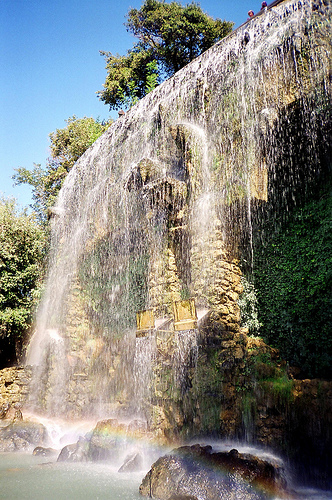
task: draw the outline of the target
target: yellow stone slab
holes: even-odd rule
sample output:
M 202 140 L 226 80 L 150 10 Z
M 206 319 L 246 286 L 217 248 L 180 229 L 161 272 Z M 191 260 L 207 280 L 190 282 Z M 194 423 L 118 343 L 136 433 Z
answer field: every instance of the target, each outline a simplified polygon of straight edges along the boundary
M 149 309 L 140 311 L 139 310 L 136 314 L 137 326 L 136 336 L 139 337 L 144 337 L 151 330 L 155 328 L 155 323 L 153 311 L 152 309 Z
M 174 329 L 177 331 L 183 330 L 194 329 L 197 327 L 197 315 L 196 311 L 195 302 L 193 298 L 189 299 L 180 301 L 176 301 L 173 303 L 174 315 Z

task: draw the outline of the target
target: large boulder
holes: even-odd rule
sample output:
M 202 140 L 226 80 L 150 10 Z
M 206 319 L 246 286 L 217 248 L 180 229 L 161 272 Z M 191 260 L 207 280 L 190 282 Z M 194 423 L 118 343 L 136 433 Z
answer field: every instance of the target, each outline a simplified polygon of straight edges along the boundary
M 151 469 L 144 478 L 139 490 L 142 496 L 162 500 L 168 500 L 172 498 L 198 498 L 202 500 L 219 500 L 223 498 L 230 500 L 238 500 L 242 498 L 248 500 L 261 500 L 271 498 L 276 495 L 280 498 L 291 498 L 286 490 L 286 482 L 283 475 L 283 469 L 276 463 L 269 462 L 252 455 L 241 454 L 236 450 L 220 453 L 213 453 L 210 446 L 195 445 L 182 447 L 174 450 L 169 454 L 160 458 L 152 465 Z
M 99 421 L 94 429 L 83 437 L 80 437 L 77 443 L 66 445 L 61 451 L 58 457 L 58 461 L 82 462 L 87 461 L 116 461 L 122 451 L 122 442 L 119 435 L 124 434 L 125 426 L 121 424 L 115 419 L 109 419 L 107 420 Z
M 98 422 L 93 430 L 80 438 L 77 443 L 70 444 L 64 447 L 59 454 L 58 461 L 69 461 L 73 462 L 92 461 L 107 461 L 117 463 L 123 456 L 123 444 L 125 439 L 135 439 L 145 437 L 148 435 L 146 423 L 139 420 L 134 420 L 127 424 L 122 423 L 115 419 L 106 419 Z M 121 472 L 127 471 L 142 470 L 142 456 L 135 452 L 135 454 L 126 458 L 125 462 L 121 468 Z
M 47 429 L 40 423 L 21 420 L 17 420 L 12 422 L 8 425 L 0 429 L 0 452 L 27 451 L 36 447 L 37 446 L 43 446 L 47 440 Z
M 51 457 L 55 455 L 57 452 L 57 450 L 49 447 L 48 448 L 40 446 L 38 446 L 32 451 L 33 456 Z
M 106 419 L 108 420 L 99 421 L 93 431 L 89 440 L 88 456 L 91 461 L 101 461 L 105 460 L 112 461 L 116 461 L 119 457 L 120 452 L 122 452 L 122 446 L 120 436 L 125 434 L 125 426 L 121 424 L 115 419 Z
M 84 462 L 88 461 L 88 457 L 89 443 L 85 438 L 80 437 L 77 443 L 67 445 L 61 450 L 57 460 L 59 462 L 67 461 L 68 462 Z

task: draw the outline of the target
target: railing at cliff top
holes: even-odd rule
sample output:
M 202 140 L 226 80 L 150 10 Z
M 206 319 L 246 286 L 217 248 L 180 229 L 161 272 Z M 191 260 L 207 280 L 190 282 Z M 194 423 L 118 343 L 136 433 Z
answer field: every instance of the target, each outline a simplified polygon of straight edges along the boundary
M 294 11 L 300 9 L 308 3 L 306 0 L 297 0 L 293 2 L 291 2 L 288 0 L 276 0 L 273 2 L 266 6 L 268 7 L 263 8 L 252 17 L 252 18 L 248 19 L 232 32 L 233 33 L 237 32 L 240 29 L 248 23 L 262 15 L 266 12 L 270 10 L 274 7 L 282 3 L 292 3 L 292 10 Z M 296 10 L 295 8 L 296 5 Z

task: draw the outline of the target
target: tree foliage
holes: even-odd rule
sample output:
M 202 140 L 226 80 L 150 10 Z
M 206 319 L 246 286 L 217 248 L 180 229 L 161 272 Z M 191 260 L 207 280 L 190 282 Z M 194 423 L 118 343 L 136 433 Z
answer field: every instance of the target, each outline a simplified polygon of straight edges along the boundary
M 13 177 L 16 184 L 28 184 L 33 187 L 32 194 L 34 202 L 33 208 L 37 215 L 39 220 L 43 222 L 47 221 L 47 210 L 54 205 L 56 198 L 66 176 L 76 162 L 80 157 L 109 126 L 111 122 L 102 123 L 91 118 L 84 117 L 80 119 L 74 116 L 66 120 L 67 126 L 62 129 L 58 129 L 50 134 L 50 156 L 47 160 L 45 169 L 39 164 L 35 164 L 32 170 L 24 168 L 17 168 L 16 173 Z
M 31 326 L 34 309 L 38 295 L 38 289 L 41 285 L 41 278 L 43 266 L 45 243 L 45 233 L 37 223 L 32 215 L 24 213 L 18 213 L 14 200 L 0 200 L 0 342 L 0 368 L 10 363 L 17 360 L 17 354 L 25 337 Z
M 100 98 L 110 105 L 110 108 L 116 108 L 120 106 L 127 108 L 135 104 L 139 99 L 143 97 L 157 86 L 159 82 L 157 63 L 153 56 L 152 51 L 141 51 L 137 49 L 129 52 L 127 56 L 115 56 L 110 53 L 102 52 L 107 61 L 107 69 L 108 73 L 106 78 L 105 91 L 99 92 Z
M 146 0 L 140 9 L 130 9 L 127 16 L 127 30 L 133 34 L 139 40 L 125 56 L 114 55 L 109 52 L 102 52 L 106 60 L 107 75 L 103 90 L 98 92 L 99 98 L 112 108 L 132 105 L 134 100 L 142 97 L 152 90 L 151 79 L 156 86 L 164 78 L 172 75 L 229 33 L 232 29 L 233 23 L 212 18 L 203 12 L 199 5 L 194 2 L 185 6 L 175 1 L 168 4 L 163 1 L 155 0 Z
M 332 315 L 331 277 L 332 261 L 332 239 L 331 226 L 332 200 L 330 192 L 320 199 L 309 203 L 297 212 L 282 230 L 272 237 L 256 262 L 257 267 L 255 283 L 258 294 L 259 320 L 263 323 L 260 332 L 266 342 L 280 350 L 281 356 L 291 364 L 301 368 L 303 376 L 313 376 L 332 377 L 332 341 L 331 337 Z

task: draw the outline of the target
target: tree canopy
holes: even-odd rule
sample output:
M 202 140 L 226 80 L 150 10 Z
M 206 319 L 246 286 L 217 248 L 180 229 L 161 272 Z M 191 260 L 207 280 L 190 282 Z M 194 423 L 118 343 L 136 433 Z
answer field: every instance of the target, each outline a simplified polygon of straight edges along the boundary
M 18 213 L 15 201 L 1 199 L 0 204 L 0 341 L 0 368 L 17 360 L 17 354 L 20 350 L 24 337 L 31 327 L 34 310 L 38 296 L 38 289 L 41 285 L 41 278 L 43 266 L 45 243 L 45 233 L 36 222 L 33 216 L 25 213 Z
M 146 0 L 140 9 L 130 9 L 128 13 L 126 27 L 139 41 L 128 51 L 126 56 L 114 55 L 110 52 L 100 52 L 105 56 L 107 73 L 104 89 L 98 92 L 99 98 L 114 109 L 123 106 L 127 107 L 135 103 L 137 99 L 143 97 L 153 88 L 152 81 L 155 86 L 165 78 L 171 76 L 218 41 L 231 32 L 233 23 L 213 18 L 203 12 L 200 6 L 194 2 L 185 6 L 175 1 L 168 4 L 161 0 Z
M 33 187 L 32 194 L 34 202 L 32 207 L 36 213 L 39 220 L 43 222 L 47 221 L 47 210 L 54 205 L 56 198 L 66 176 L 76 162 L 80 157 L 110 125 L 111 122 L 102 123 L 91 118 L 85 117 L 80 119 L 74 116 L 66 120 L 67 126 L 62 129 L 58 129 L 54 132 L 50 133 L 50 156 L 47 160 L 45 169 L 39 164 L 34 164 L 34 169 L 19 168 L 15 169 L 17 173 L 13 177 L 16 184 L 28 184 Z

